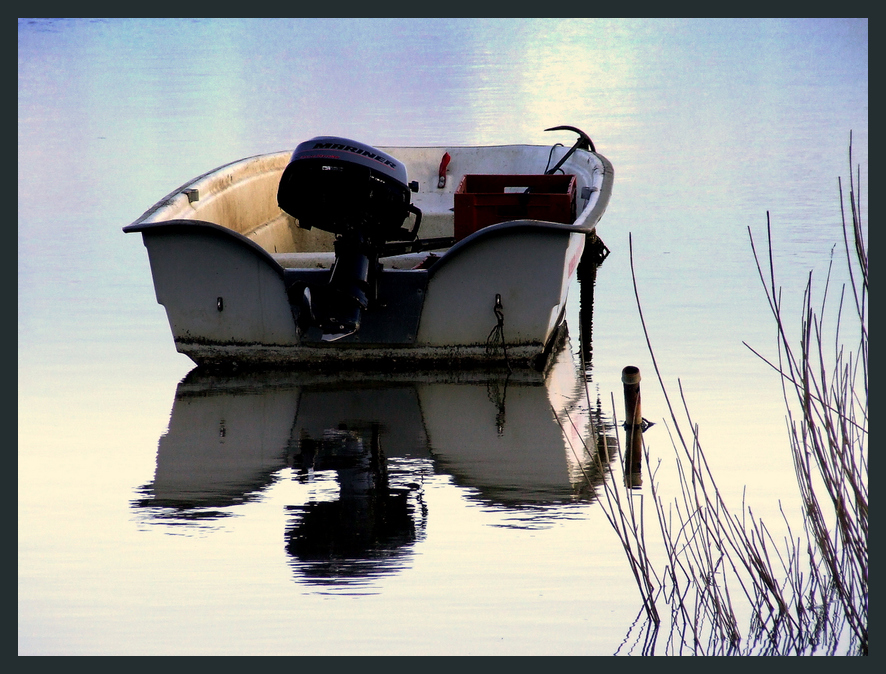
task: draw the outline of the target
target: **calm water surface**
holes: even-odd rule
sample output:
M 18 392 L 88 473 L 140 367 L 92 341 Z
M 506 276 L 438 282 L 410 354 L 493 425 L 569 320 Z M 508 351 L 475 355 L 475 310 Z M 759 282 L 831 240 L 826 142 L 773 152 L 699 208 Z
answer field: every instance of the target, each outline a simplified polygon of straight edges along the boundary
M 623 553 L 594 496 L 600 490 L 581 479 L 582 458 L 571 453 L 599 398 L 607 418 L 620 403 L 620 370 L 631 363 L 643 371 L 643 414 L 658 424 L 645 435 L 665 489 L 675 488 L 664 401 L 641 328 L 631 281 L 629 235 L 645 321 L 667 387 L 681 381 L 713 470 L 727 499 L 740 508 L 741 492 L 779 532 L 779 500 L 789 513 L 798 510 L 779 382 L 741 341 L 772 355 L 775 334 L 753 266 L 747 228 L 763 241 L 767 209 L 772 215 L 776 265 L 788 307 L 797 306 L 809 269 L 823 280 L 832 247 L 841 240 L 837 176 L 848 177 L 848 134 L 867 186 L 867 20 L 698 21 L 508 20 L 19 20 L 19 324 L 19 654 L 610 654 L 619 650 L 641 604 Z M 174 349 L 163 308 L 156 303 L 144 246 L 120 230 L 176 185 L 235 158 L 286 149 L 317 134 L 344 135 L 375 145 L 572 143 L 571 135 L 542 132 L 561 123 L 583 128 L 616 167 L 615 192 L 598 232 L 612 251 L 591 285 L 571 289 L 570 337 L 553 382 L 433 374 L 401 379 L 205 379 Z M 576 385 L 580 291 L 593 296 L 590 338 L 591 405 Z M 565 434 L 551 408 L 581 421 Z

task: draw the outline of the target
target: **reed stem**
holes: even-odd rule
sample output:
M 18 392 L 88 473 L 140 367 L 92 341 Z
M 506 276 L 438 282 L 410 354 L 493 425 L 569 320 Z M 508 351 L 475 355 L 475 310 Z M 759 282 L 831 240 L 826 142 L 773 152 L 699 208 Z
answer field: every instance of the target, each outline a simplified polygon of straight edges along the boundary
M 854 316 L 846 312 L 846 287 L 841 289 L 833 328 L 826 319 L 833 261 L 829 267 L 819 303 L 814 304 L 813 278 L 810 272 L 804 291 L 799 336 L 792 338 L 783 318 L 782 289 L 776 284 L 771 222 L 767 212 L 767 269 L 761 262 L 750 227 L 748 233 L 756 267 L 777 331 L 777 358 L 769 359 L 745 345 L 780 376 L 791 454 L 802 503 L 803 533 L 795 535 L 779 503 L 788 534 L 779 543 L 743 499 L 739 513 L 733 513 L 722 497 L 704 453 L 680 380 L 678 384 L 683 419 L 678 417 L 662 377 L 646 325 L 634 271 L 633 244 L 629 236 L 631 272 L 641 325 L 670 417 L 665 423 L 676 456 L 679 496 L 666 504 L 645 443 L 627 409 L 628 422 L 640 439 L 656 521 L 664 552 L 663 559 L 651 557 L 646 538 L 644 496 L 628 476 L 635 464 L 626 465 L 616 436 L 615 441 L 625 480 L 614 479 L 612 461 L 601 462 L 597 469 L 611 478 L 603 481 L 602 509 L 621 542 L 642 598 L 646 620 L 641 628 L 643 654 L 655 654 L 662 617 L 657 602 L 670 606 L 664 649 L 667 654 L 835 654 L 839 648 L 865 656 L 868 652 L 868 482 L 868 333 L 867 328 L 868 272 L 867 248 L 861 218 L 860 187 L 851 172 L 852 143 L 850 134 L 850 185 L 848 197 L 851 225 L 847 223 L 842 181 L 838 181 L 845 251 Z M 739 630 L 739 597 L 752 616 L 744 637 Z M 844 327 L 851 317 L 857 328 L 852 349 L 847 348 Z M 600 434 L 606 446 L 606 432 L 595 428 L 594 437 Z M 613 427 L 618 427 L 613 399 Z

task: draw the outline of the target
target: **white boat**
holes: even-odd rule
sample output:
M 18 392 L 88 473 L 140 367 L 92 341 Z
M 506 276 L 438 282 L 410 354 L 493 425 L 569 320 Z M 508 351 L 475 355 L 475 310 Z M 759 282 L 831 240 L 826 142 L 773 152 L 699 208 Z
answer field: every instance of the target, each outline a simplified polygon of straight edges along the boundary
M 294 150 L 251 157 L 225 165 L 190 181 L 156 204 L 122 231 L 141 233 L 149 256 L 157 301 L 165 307 L 177 350 L 203 366 L 357 365 L 412 367 L 497 362 L 512 367 L 543 367 L 561 330 L 569 288 L 581 260 L 605 250 L 595 231 L 612 193 L 613 168 L 585 133 L 571 127 L 554 127 L 580 134 L 572 147 L 520 145 L 477 147 L 372 147 L 349 139 L 327 136 L 304 141 Z

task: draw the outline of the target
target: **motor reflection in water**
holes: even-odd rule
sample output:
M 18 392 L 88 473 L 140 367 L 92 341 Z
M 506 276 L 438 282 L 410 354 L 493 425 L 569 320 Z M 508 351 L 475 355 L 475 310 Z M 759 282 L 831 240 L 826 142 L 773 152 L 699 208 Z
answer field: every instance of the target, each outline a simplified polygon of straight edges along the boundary
M 188 527 L 213 527 L 280 480 L 291 479 L 304 486 L 320 485 L 307 500 L 288 504 L 284 545 L 298 583 L 333 586 L 364 583 L 373 577 L 406 569 L 416 544 L 424 538 L 428 517 L 446 515 L 427 511 L 424 487 L 429 478 L 446 474 L 470 498 L 512 515 L 513 526 L 534 528 L 548 516 L 562 517 L 564 508 L 581 507 L 592 499 L 616 448 L 615 434 L 588 397 L 586 383 L 567 335 L 546 372 L 462 371 L 407 373 L 367 373 L 254 372 L 228 376 L 193 371 L 178 385 L 167 432 L 159 440 L 154 480 L 142 488 L 136 506 L 146 522 L 187 534 Z
M 411 385 L 370 379 L 344 385 L 340 382 L 310 382 L 303 385 L 286 459 L 298 481 L 309 482 L 320 471 L 335 471 L 339 489 L 334 500 L 316 500 L 300 505 L 287 506 L 293 520 L 286 534 L 286 548 L 302 578 L 307 582 L 325 584 L 350 584 L 403 567 L 414 543 L 422 537 L 427 514 L 422 495 L 422 474 L 432 470 L 415 387 Z

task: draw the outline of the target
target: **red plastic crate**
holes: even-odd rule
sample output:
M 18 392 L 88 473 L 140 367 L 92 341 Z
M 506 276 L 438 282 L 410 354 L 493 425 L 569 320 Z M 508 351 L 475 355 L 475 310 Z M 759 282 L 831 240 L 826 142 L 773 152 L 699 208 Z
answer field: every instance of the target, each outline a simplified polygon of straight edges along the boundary
M 565 223 L 572 223 L 575 218 L 576 177 L 570 174 L 538 175 L 474 175 L 464 175 L 454 196 L 454 237 L 459 240 L 484 227 L 497 223 L 521 219 L 529 219 Z

